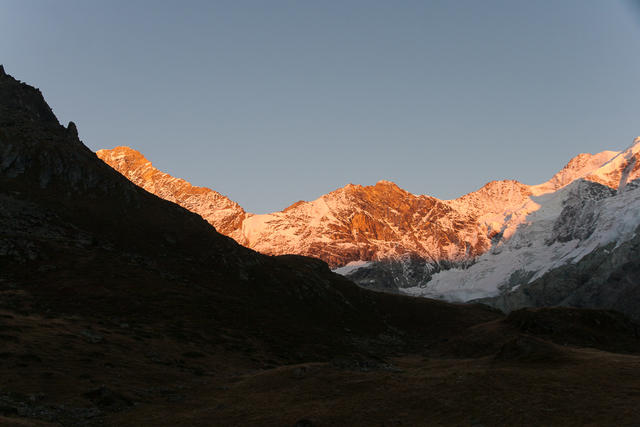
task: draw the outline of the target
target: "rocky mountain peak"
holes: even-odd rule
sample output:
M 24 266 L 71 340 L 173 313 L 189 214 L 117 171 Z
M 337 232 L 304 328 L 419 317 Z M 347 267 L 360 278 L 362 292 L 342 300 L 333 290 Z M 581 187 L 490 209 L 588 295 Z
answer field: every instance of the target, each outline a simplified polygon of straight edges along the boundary
M 588 179 L 587 176 L 595 171 L 614 157 L 620 153 L 616 151 L 604 151 L 596 154 L 586 153 L 581 153 L 573 158 L 557 173 L 547 182 L 537 185 L 531 186 L 532 193 L 535 195 L 540 195 L 552 192 L 564 187 L 574 181 L 581 178 Z
M 640 178 L 640 138 L 634 138 L 633 143 L 625 150 L 612 157 L 611 159 L 585 177 L 585 179 L 596 182 L 621 191 L 625 188 L 628 183 L 636 179 Z
M 624 156 L 628 159 L 640 153 L 640 137 L 636 137 L 635 139 L 634 137 L 632 144 L 625 150 L 621 153 Z
M 102 168 L 97 169 L 88 166 L 95 160 L 95 154 L 81 143 L 78 137 L 77 127 L 71 121 L 66 128 L 60 124 L 39 90 L 20 81 L 5 73 L 0 73 L 0 169 L 0 173 L 12 178 L 18 178 L 25 191 L 38 191 L 54 186 L 64 186 L 66 190 L 61 197 L 76 197 L 79 192 L 100 187 L 106 191 L 115 189 L 102 187 L 108 177 L 113 177 L 114 171 L 101 164 Z M 136 188 L 124 179 L 116 182 L 125 183 L 124 187 L 117 190 L 127 192 L 127 188 L 135 192 Z
M 11 76 L 5 73 L 3 66 L 0 71 L 0 113 L 0 118 L 4 118 L 9 116 L 18 117 L 31 121 L 37 121 L 44 125 L 59 125 L 58 121 L 53 112 L 46 102 L 40 90 L 30 86 L 15 79 Z
M 139 151 L 126 146 L 119 146 L 112 149 L 108 149 L 98 150 L 96 153 L 101 159 L 120 172 L 127 171 L 135 171 L 145 167 L 152 167 L 152 163 L 143 156 Z
M 472 213 L 480 217 L 487 214 L 504 213 L 512 209 L 519 208 L 531 194 L 531 187 L 514 180 L 502 180 L 498 181 L 491 181 L 479 189 L 454 200 L 447 201 L 448 204 L 464 212 Z
M 476 197 L 479 195 L 484 195 L 492 197 L 503 197 L 515 191 L 524 195 L 530 195 L 530 187 L 516 180 L 495 180 L 487 183 L 478 190 L 461 197 L 461 199 L 468 197 Z
M 401 188 L 395 183 L 390 181 L 384 180 L 380 180 L 373 186 L 373 190 L 378 193 L 402 195 L 403 197 L 411 194 L 405 190 Z
M 383 191 L 404 191 L 398 185 L 393 182 L 385 180 L 380 180 L 373 185 L 364 185 L 354 184 L 350 183 L 335 191 L 339 192 L 344 191 L 353 192 L 368 191 L 366 192 Z
M 73 137 L 78 138 L 78 130 L 76 124 L 72 121 L 70 121 L 67 126 L 67 130 Z
M 366 186 L 350 184 L 329 194 L 330 197 L 346 197 L 352 200 L 368 201 L 372 203 L 375 201 L 388 203 L 392 205 L 403 199 L 416 196 L 399 187 L 398 185 L 390 181 L 382 180 L 375 184 Z
M 379 180 L 375 185 L 375 187 L 383 188 L 387 188 L 400 189 L 394 182 L 386 180 Z
M 300 206 L 309 202 L 302 200 L 300 200 L 292 204 L 285 208 L 282 212 L 287 212 L 287 211 L 295 209 Z

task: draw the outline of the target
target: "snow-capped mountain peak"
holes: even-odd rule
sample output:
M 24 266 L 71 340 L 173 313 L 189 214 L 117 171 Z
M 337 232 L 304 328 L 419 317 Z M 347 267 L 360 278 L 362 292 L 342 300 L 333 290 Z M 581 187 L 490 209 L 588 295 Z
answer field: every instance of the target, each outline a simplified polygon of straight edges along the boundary
M 619 153 L 592 173 L 586 176 L 586 179 L 603 184 L 615 189 L 622 191 L 628 183 L 640 177 L 640 137 L 637 137 L 627 149 Z
M 534 195 L 541 195 L 549 192 L 556 191 L 561 188 L 580 178 L 585 178 L 601 167 L 613 158 L 620 154 L 620 152 L 614 151 L 604 151 L 596 154 L 584 153 L 578 155 L 569 161 L 565 167 L 557 173 L 547 182 L 537 185 L 531 186 L 531 190 Z
M 299 201 L 279 212 L 261 215 L 246 213 L 240 206 L 213 190 L 191 186 L 188 182 L 157 171 L 140 153 L 125 147 L 98 151 L 100 157 L 135 183 L 163 198 L 173 201 L 202 216 L 220 231 L 244 245 L 264 253 L 276 255 L 292 253 L 317 257 L 327 262 L 334 268 L 349 264 L 352 268 L 343 270 L 351 273 L 359 268 L 371 267 L 370 261 L 399 260 L 417 260 L 430 266 L 416 278 L 404 282 L 422 285 L 430 280 L 432 273 L 454 266 L 467 266 L 475 260 L 482 266 L 482 256 L 495 256 L 528 245 L 527 240 L 538 232 L 543 248 L 550 242 L 560 242 L 591 229 L 591 225 L 558 222 L 562 211 L 588 223 L 591 219 L 582 217 L 582 203 L 594 195 L 609 195 L 602 186 L 615 190 L 622 189 L 640 174 L 638 158 L 640 138 L 636 138 L 633 145 L 623 152 L 605 151 L 595 154 L 581 154 L 570 160 L 564 168 L 544 184 L 526 185 L 514 180 L 492 181 L 475 191 L 453 200 L 440 200 L 429 196 L 411 194 L 390 181 L 382 180 L 371 186 L 350 184 L 310 201 Z M 583 230 L 574 232 L 572 226 Z

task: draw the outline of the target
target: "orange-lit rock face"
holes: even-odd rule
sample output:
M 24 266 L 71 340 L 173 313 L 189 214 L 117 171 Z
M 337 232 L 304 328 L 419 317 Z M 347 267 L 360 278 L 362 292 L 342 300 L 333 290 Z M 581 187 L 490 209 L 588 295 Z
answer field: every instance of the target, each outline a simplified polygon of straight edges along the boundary
M 486 228 L 477 223 L 477 212 L 462 212 L 446 202 L 427 196 L 417 196 L 407 192 L 390 182 L 382 181 L 373 186 L 348 185 L 311 202 L 300 201 L 280 212 L 264 215 L 247 214 L 241 207 L 224 196 L 210 189 L 192 186 L 187 182 L 159 171 L 140 153 L 127 147 L 118 147 L 111 150 L 101 150 L 96 153 L 100 158 L 140 187 L 202 216 L 218 230 L 244 245 L 267 254 L 283 254 L 292 253 L 318 257 L 333 266 L 343 265 L 351 261 L 378 259 L 408 255 L 420 257 L 431 261 L 460 260 L 480 254 L 490 247 L 490 239 Z
M 99 150 L 96 154 L 104 161 L 134 183 L 157 196 L 175 203 L 191 211 L 200 215 L 212 225 L 221 233 L 235 238 L 234 231 L 239 230 L 246 214 L 240 206 L 219 193 L 208 188 L 192 186 L 189 182 L 169 175 L 158 170 L 139 152 L 127 147 L 117 147 L 110 150 Z
M 317 257 L 336 267 L 358 260 L 375 260 L 411 256 L 431 262 L 470 260 L 511 236 L 528 215 L 537 209 L 536 197 L 559 189 L 580 178 L 596 181 L 614 188 L 640 175 L 640 140 L 636 140 L 633 146 L 623 153 L 608 151 L 597 154 L 581 154 L 574 158 L 548 182 L 533 187 L 513 180 L 492 181 L 478 190 L 454 200 L 443 201 L 432 197 L 407 193 L 392 182 L 382 181 L 373 186 L 347 185 L 310 202 L 300 201 L 279 212 L 262 215 L 247 214 L 239 205 L 213 190 L 192 186 L 187 182 L 158 171 L 138 152 L 126 147 L 98 151 L 98 156 L 133 182 L 150 192 L 178 204 L 200 215 L 220 231 L 246 246 L 266 254 L 297 254 Z
M 487 249 L 490 242 L 475 220 L 475 215 L 459 212 L 446 203 L 431 197 L 414 195 L 403 190 L 392 183 L 382 181 L 373 186 L 350 185 L 325 195 L 314 201 L 299 203 L 283 211 L 265 215 L 248 216 L 243 224 L 244 244 L 259 251 L 272 254 L 295 253 L 319 257 L 333 266 L 343 265 L 351 261 L 378 259 L 408 255 L 417 256 L 431 261 L 464 259 Z
M 614 189 L 623 187 L 629 182 L 640 177 L 640 137 L 637 137 L 628 149 L 622 152 L 606 151 L 596 154 L 580 154 L 572 159 L 565 167 L 546 183 L 531 187 L 534 194 L 554 191 L 580 178 L 602 184 Z
M 586 180 L 594 181 L 612 188 L 616 189 L 625 187 L 627 183 L 632 181 L 640 177 L 640 139 L 635 139 L 638 143 L 616 157 L 595 172 L 586 176 Z

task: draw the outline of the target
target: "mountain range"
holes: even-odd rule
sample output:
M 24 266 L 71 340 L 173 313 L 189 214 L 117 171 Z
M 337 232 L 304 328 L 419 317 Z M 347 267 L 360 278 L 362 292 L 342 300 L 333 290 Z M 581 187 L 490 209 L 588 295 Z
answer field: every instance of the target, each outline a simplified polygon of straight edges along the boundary
M 462 304 L 366 290 L 331 270 L 319 259 L 297 255 L 265 256 L 216 231 L 203 217 L 143 189 L 107 165 L 79 140 L 76 124 L 61 125 L 39 90 L 13 78 L 0 65 L 0 378 L 0 426 L 170 426 L 253 425 L 306 427 L 320 425 L 635 425 L 640 416 L 636 398 L 640 392 L 640 343 L 637 324 L 616 311 L 569 308 L 518 309 L 507 315 L 482 303 Z M 182 181 L 155 173 L 157 179 L 182 186 L 213 205 L 226 207 L 220 218 L 242 210 L 209 190 L 195 190 Z M 637 257 L 617 276 L 621 284 L 633 277 Z M 449 204 L 421 196 L 423 204 L 446 210 Z M 380 184 L 378 198 L 400 190 L 388 183 Z M 609 198 L 633 193 L 633 183 L 626 183 L 624 191 Z M 624 264 L 622 254 L 601 267 Z M 372 191 L 356 187 L 348 191 Z
M 277 255 L 291 253 L 319 258 L 363 287 L 455 301 L 479 300 L 508 310 L 528 305 L 541 305 L 540 298 L 515 298 L 514 291 L 524 292 L 529 284 L 558 268 L 579 263 L 587 254 L 611 244 L 617 247 L 633 238 L 640 223 L 640 191 L 636 191 L 640 174 L 640 136 L 624 152 L 606 151 L 595 154 L 579 154 L 547 182 L 536 185 L 526 185 L 514 180 L 492 181 L 478 190 L 453 200 L 442 200 L 424 195 L 414 195 L 387 181 L 381 181 L 373 186 L 347 185 L 310 202 L 300 201 L 279 212 L 263 215 L 248 214 L 236 202 L 208 188 L 197 187 L 159 171 L 138 151 L 125 147 L 97 151 L 99 157 L 137 185 L 200 215 L 218 230 L 245 246 L 266 254 Z M 572 305 L 617 308 L 640 319 L 640 311 L 631 305 L 628 293 L 618 302 L 584 298 L 579 302 L 571 296 L 575 289 L 557 295 L 552 305 L 564 303 Z

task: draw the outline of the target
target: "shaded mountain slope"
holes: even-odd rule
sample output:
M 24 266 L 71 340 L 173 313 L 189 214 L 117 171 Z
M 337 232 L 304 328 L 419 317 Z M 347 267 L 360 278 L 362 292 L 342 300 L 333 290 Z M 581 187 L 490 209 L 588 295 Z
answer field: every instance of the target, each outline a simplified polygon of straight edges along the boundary
M 607 307 L 625 313 L 635 320 L 640 322 L 640 261 L 640 230 L 637 229 L 633 238 L 618 245 L 610 244 L 595 250 L 576 263 L 562 266 L 552 270 L 530 283 L 502 293 L 495 297 L 480 299 L 479 301 L 496 307 L 506 312 L 525 307 L 560 306 L 599 308 Z

